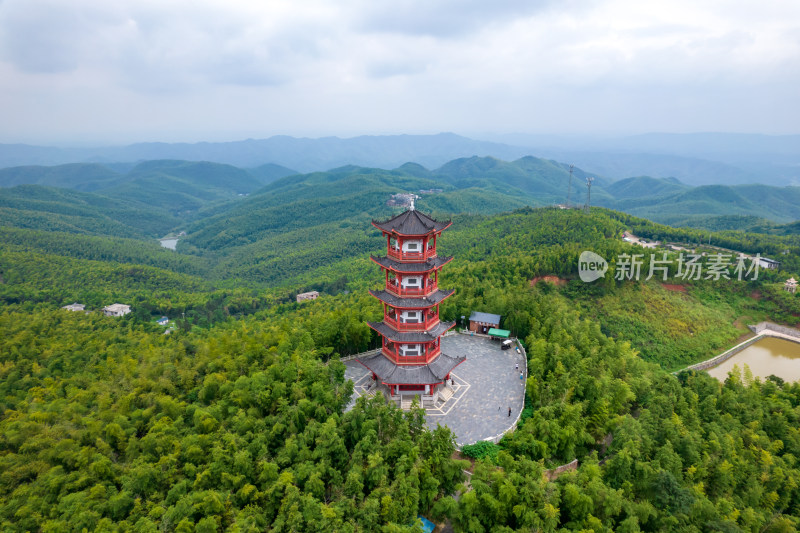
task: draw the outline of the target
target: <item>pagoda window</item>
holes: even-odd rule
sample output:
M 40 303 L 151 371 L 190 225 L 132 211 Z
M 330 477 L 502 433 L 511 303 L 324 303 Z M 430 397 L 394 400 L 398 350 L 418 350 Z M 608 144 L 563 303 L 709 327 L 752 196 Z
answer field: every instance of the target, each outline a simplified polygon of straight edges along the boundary
M 422 311 L 403 311 L 401 317 L 401 321 L 404 323 L 420 323 L 422 320 Z
M 419 344 L 402 344 L 399 346 L 400 350 L 399 351 L 401 356 L 418 356 L 422 354 L 422 346 Z
M 405 277 L 402 279 L 401 286 L 404 288 L 417 288 L 422 287 L 422 277 L 418 276 L 414 276 L 412 277 Z
M 422 249 L 422 241 L 418 240 L 411 240 L 403 242 L 402 248 L 403 252 L 420 252 Z

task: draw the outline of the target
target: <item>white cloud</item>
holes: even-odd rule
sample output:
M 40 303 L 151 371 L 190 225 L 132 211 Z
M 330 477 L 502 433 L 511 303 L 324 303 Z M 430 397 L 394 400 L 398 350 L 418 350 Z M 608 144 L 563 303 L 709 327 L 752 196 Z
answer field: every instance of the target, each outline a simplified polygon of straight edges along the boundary
M 776 132 L 796 131 L 800 113 L 789 88 L 800 83 L 800 4 L 793 1 L 768 0 L 758 3 L 683 0 L 638 2 L 627 0 L 550 2 L 410 1 L 393 2 L 313 0 L 301 3 L 282 0 L 264 2 L 119 0 L 4 0 L 0 10 L 0 114 L 13 118 L 0 127 L 0 141 L 11 141 L 17 135 L 46 138 L 51 131 L 71 131 L 84 136 L 137 131 L 144 135 L 154 123 L 150 139 L 168 130 L 178 135 L 213 137 L 215 132 L 282 133 L 339 133 L 461 130 L 528 131 L 571 128 L 675 131 L 771 128 Z M 774 121 L 766 121 L 763 113 L 775 113 Z M 93 119 L 75 122 L 75 116 L 89 116 Z

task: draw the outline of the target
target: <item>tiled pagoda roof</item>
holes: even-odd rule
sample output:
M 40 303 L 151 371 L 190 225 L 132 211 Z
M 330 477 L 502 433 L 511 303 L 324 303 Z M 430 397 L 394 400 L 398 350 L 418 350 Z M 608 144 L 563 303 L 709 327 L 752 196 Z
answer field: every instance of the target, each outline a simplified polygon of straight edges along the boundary
M 466 356 L 455 357 L 442 353 L 433 361 L 426 365 L 399 365 L 393 362 L 380 352 L 357 359 L 363 365 L 378 376 L 381 382 L 392 385 L 397 384 L 433 384 L 441 382 L 456 366 L 465 360 Z
M 402 235 L 426 235 L 433 232 L 439 232 L 445 229 L 451 225 L 451 221 L 438 221 L 416 210 L 408 210 L 386 221 L 381 222 L 375 220 L 371 221 L 374 226 L 388 233 L 396 233 Z
M 402 263 L 387 257 L 371 256 L 371 260 L 383 267 L 393 271 L 404 273 L 420 273 L 429 271 L 440 268 L 451 261 L 453 258 L 452 256 L 431 258 L 424 262 L 414 263 Z
M 387 304 L 393 307 L 402 308 L 415 308 L 422 309 L 429 308 L 441 302 L 454 293 L 454 289 L 439 289 L 426 297 L 404 298 L 399 297 L 385 290 L 369 290 L 370 294 Z

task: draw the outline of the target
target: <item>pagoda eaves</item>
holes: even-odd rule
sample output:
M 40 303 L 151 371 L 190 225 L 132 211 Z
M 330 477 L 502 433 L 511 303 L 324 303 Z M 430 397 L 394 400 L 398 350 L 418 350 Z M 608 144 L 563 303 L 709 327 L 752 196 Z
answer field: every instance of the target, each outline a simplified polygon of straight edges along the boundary
M 451 225 L 452 221 L 438 221 L 416 210 L 408 210 L 384 222 L 373 220 L 372 225 L 386 233 L 393 233 L 405 236 L 420 236 L 427 235 L 431 233 L 439 233 Z
M 413 263 L 397 261 L 389 257 L 384 257 L 371 255 L 370 257 L 373 262 L 391 271 L 402 273 L 423 273 L 438 269 L 450 262 L 454 256 L 444 257 L 432 257 L 420 263 Z
M 401 297 L 397 296 L 386 290 L 369 290 L 370 294 L 384 303 L 393 307 L 409 309 L 418 309 L 429 308 L 440 303 L 453 294 L 455 289 L 440 289 L 425 297 L 421 298 Z

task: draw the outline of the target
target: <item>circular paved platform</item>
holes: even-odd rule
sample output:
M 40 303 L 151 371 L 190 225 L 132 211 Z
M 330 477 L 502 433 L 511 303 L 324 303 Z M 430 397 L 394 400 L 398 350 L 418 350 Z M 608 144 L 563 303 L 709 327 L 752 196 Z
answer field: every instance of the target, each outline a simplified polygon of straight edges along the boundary
M 434 428 L 439 424 L 449 426 L 456 436 L 458 445 L 469 444 L 501 435 L 515 424 L 523 408 L 526 371 L 524 356 L 514 350 L 502 350 L 499 342 L 480 337 L 461 334 L 442 337 L 442 351 L 451 355 L 466 355 L 466 361 L 453 370 L 451 374 L 455 382 L 454 395 L 440 408 L 426 410 L 426 422 L 429 427 Z M 368 371 L 356 361 L 347 361 L 345 376 L 357 385 L 353 400 L 365 392 L 365 385 L 370 382 Z M 523 379 L 519 378 L 520 372 L 524 373 Z M 518 363 L 520 371 L 514 370 Z

